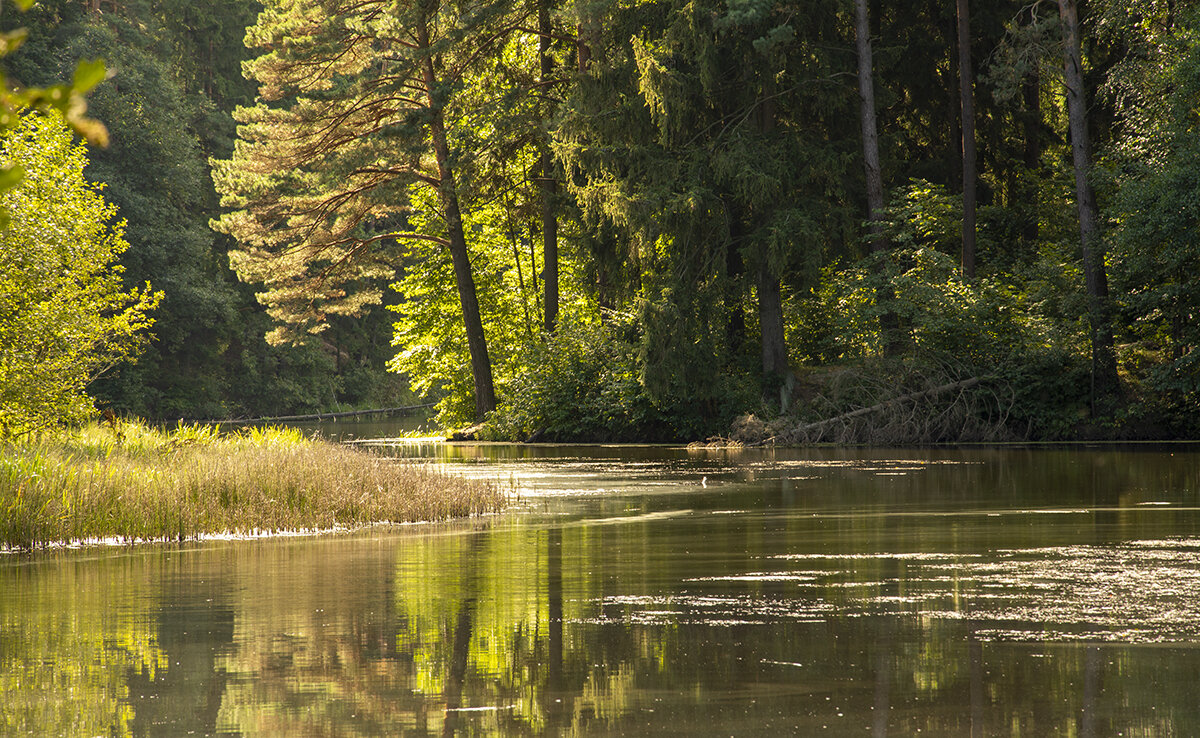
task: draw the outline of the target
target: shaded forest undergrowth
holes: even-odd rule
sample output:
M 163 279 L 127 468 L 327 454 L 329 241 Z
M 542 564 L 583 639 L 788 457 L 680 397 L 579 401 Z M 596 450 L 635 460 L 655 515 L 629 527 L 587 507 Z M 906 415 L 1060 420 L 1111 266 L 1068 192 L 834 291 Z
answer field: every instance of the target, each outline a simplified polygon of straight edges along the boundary
M 579 376 L 544 376 L 518 401 L 509 398 L 474 434 L 480 440 L 583 442 L 692 442 L 753 445 L 858 444 L 892 446 L 918 444 L 999 443 L 1030 441 L 1065 441 L 1177 440 L 1196 437 L 1195 419 L 1182 412 L 1171 396 L 1157 392 L 1148 383 L 1125 383 L 1124 396 L 1101 416 L 1092 411 L 1087 363 L 1078 357 L 1048 355 L 1038 365 L 1010 366 L 978 375 L 967 366 L 912 357 L 874 360 L 810 368 L 789 379 L 788 384 L 756 398 L 757 411 L 737 411 L 736 401 L 755 394 L 749 378 L 721 377 L 721 384 L 734 392 L 724 397 L 697 397 L 694 404 L 681 397 L 670 405 L 656 405 L 638 383 L 612 374 L 612 368 L 597 360 L 592 382 L 574 382 Z M 576 405 L 538 405 L 549 397 L 574 394 Z
M 664 347 L 661 333 L 648 333 L 645 316 L 613 316 L 603 325 L 564 325 L 520 356 L 521 369 L 505 386 L 502 402 L 475 434 L 483 440 L 650 442 L 728 441 L 748 444 L 861 443 L 889 445 L 928 443 L 1101 440 L 1163 440 L 1196 437 L 1194 377 L 1187 356 L 1171 356 L 1153 336 L 1131 336 L 1116 348 L 1121 384 L 1118 394 L 1103 395 L 1094 391 L 1085 324 L 1069 319 L 1082 295 L 1040 281 L 1036 264 L 1023 275 L 984 276 L 970 283 L 962 280 L 951 257 L 932 248 L 894 252 L 882 267 L 871 260 L 830 272 L 808 294 L 798 293 L 786 302 L 790 362 L 796 372 L 763 380 L 757 371 L 752 323 L 742 353 L 718 350 L 718 341 Z M 889 355 L 878 317 L 885 312 L 896 316 L 900 335 L 894 355 Z M 893 287 L 886 301 L 879 298 L 884 283 Z

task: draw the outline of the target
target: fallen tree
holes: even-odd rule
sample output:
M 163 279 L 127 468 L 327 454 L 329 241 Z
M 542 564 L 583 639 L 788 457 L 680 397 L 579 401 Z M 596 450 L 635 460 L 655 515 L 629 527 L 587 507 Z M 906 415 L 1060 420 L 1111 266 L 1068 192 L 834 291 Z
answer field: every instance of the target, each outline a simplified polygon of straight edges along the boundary
M 996 440 L 1005 440 L 1011 435 L 1007 428 L 1009 402 L 1005 402 L 994 388 L 983 388 L 988 377 L 972 377 L 904 393 L 866 406 L 857 407 L 817 421 L 800 422 L 796 417 L 785 417 L 766 423 L 751 416 L 744 416 L 735 425 L 730 440 L 752 446 L 779 445 L 798 445 L 822 442 L 888 444 Z M 826 400 L 809 405 L 833 405 Z

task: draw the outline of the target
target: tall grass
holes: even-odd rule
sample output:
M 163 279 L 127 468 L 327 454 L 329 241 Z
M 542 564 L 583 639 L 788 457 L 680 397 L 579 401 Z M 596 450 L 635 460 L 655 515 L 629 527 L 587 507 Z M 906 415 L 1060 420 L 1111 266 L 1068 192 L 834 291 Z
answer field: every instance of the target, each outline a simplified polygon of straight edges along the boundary
M 128 541 L 189 539 L 212 534 L 248 534 L 345 528 L 380 522 L 407 522 L 437 520 L 495 511 L 504 503 L 503 494 L 493 485 L 443 475 L 423 466 L 303 436 L 299 431 L 279 428 L 252 429 L 223 434 L 207 426 L 183 426 L 168 432 L 129 422 L 110 426 L 92 426 L 76 431 L 0 447 L 0 548 L 29 549 L 53 544 L 109 539 Z

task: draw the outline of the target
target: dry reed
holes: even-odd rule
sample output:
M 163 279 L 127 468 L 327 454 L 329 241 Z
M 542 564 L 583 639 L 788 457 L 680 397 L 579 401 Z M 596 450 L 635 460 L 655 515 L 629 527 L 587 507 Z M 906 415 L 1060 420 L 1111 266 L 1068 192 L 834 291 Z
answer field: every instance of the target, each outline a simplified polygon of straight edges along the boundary
M 94 426 L 71 433 L 0 447 L 0 548 L 29 549 L 54 544 L 106 540 L 126 541 L 181 540 L 219 534 L 240 535 L 353 528 L 374 523 L 430 521 L 493 512 L 504 504 L 503 494 L 493 485 L 444 475 L 426 466 L 320 440 L 307 439 L 296 430 L 270 428 L 223 434 L 204 426 L 183 426 L 169 433 L 134 424 L 123 423 L 110 427 Z

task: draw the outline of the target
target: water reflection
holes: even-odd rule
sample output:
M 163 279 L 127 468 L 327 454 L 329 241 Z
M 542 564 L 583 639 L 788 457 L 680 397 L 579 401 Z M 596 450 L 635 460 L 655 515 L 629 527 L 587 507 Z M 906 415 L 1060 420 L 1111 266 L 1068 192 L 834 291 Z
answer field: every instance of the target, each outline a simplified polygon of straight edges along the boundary
M 468 446 L 436 448 L 436 455 L 458 472 L 503 480 L 517 492 L 513 512 L 491 518 L 339 536 L 62 552 L 0 558 L 0 734 L 125 735 L 751 735 L 829 732 L 904 735 L 1199 733 L 1200 621 L 1200 455 L 1159 453 L 755 451 Z

